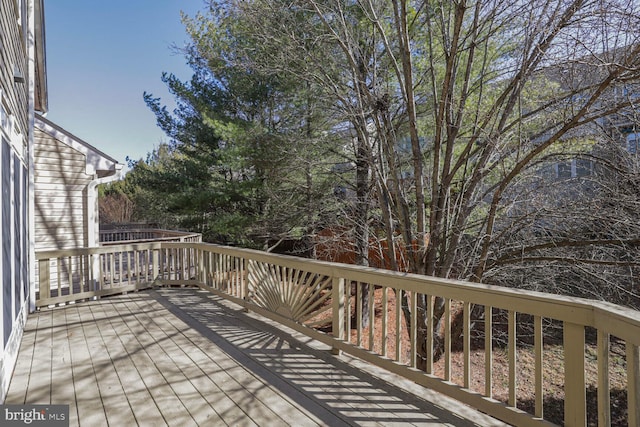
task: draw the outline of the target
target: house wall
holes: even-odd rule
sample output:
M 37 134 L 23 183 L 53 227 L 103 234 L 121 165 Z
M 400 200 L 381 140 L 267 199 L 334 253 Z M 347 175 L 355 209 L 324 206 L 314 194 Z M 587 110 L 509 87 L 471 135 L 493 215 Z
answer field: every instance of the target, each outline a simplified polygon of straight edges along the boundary
M 0 188 L 2 200 L 0 212 L 0 219 L 2 226 L 0 233 L 0 276 L 2 280 L 2 288 L 0 292 L 0 329 L 2 336 L 0 340 L 0 402 L 3 401 L 15 363 L 28 308 L 29 282 L 29 237 L 28 214 L 29 176 L 28 150 L 31 114 L 30 113 L 29 90 L 30 80 L 27 41 L 27 23 L 31 21 L 27 15 L 27 10 L 33 10 L 32 0 L 0 0 Z M 15 75 L 24 77 L 24 81 L 15 81 Z
M 26 0 L 0 0 L 2 6 L 0 10 L 0 85 L 2 92 L 2 104 L 8 114 L 12 116 L 18 129 L 25 135 L 28 129 L 29 120 L 28 109 L 28 85 L 26 81 L 28 77 L 28 68 L 26 38 L 25 34 L 26 26 Z M 14 83 L 14 77 L 16 70 L 25 78 L 25 83 Z M 26 138 L 24 142 L 25 149 L 27 143 Z
M 42 131 L 36 128 L 34 141 L 35 209 L 35 251 L 85 247 L 89 245 L 87 195 L 88 187 L 94 176 L 86 174 L 86 159 L 85 155 Z

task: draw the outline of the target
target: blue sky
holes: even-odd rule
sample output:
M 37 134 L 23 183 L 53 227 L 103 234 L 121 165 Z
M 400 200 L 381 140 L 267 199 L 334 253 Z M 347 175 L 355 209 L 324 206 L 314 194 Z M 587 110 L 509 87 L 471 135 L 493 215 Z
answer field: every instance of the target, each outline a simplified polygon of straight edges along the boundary
M 189 39 L 180 20 L 180 10 L 192 16 L 205 8 L 204 0 L 84 0 L 45 0 L 45 17 L 49 103 L 47 118 L 124 164 L 127 156 L 136 159 L 143 158 L 166 137 L 156 125 L 155 117 L 143 102 L 143 91 L 150 92 L 169 106 L 175 105 L 160 78 L 163 71 L 174 73 L 184 81 L 192 76 L 183 57 L 172 52 L 170 45 L 183 46 Z

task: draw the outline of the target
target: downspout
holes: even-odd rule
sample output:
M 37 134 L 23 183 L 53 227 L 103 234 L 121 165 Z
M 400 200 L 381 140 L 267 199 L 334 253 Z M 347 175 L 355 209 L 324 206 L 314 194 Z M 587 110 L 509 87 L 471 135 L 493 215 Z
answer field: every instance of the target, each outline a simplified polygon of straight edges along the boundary
M 29 295 L 24 297 L 29 299 L 29 312 L 35 312 L 36 292 L 36 285 L 37 281 L 36 274 L 35 243 L 35 178 L 34 135 L 35 113 L 35 32 L 35 1 L 28 1 L 28 44 L 27 48 L 28 56 L 28 146 L 28 223 L 27 231 L 29 248 L 28 252 Z
M 87 238 L 88 248 L 99 247 L 99 224 L 98 219 L 99 215 L 98 196 L 97 186 L 118 180 L 122 177 L 123 165 L 119 164 L 115 164 L 115 173 L 101 178 L 97 178 L 91 181 L 87 188 L 87 203 L 88 217 L 87 231 L 88 235 Z M 98 290 L 99 286 L 99 280 L 95 280 L 100 276 L 100 261 L 99 257 L 92 257 L 91 265 L 93 281 L 93 290 Z

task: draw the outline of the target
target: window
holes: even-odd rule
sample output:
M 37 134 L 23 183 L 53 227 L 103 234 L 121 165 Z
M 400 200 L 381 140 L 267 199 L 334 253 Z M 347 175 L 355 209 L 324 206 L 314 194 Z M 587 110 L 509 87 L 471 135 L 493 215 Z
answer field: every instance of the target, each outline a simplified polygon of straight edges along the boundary
M 632 134 L 628 134 L 626 139 L 627 143 L 627 148 L 628 152 L 632 154 L 636 154 L 639 153 L 639 148 L 638 146 L 640 142 L 640 134 L 638 133 L 630 133 Z
M 581 177 L 590 176 L 592 173 L 592 161 L 587 159 L 576 159 L 575 161 L 576 167 L 576 171 L 575 176 L 577 177 Z
M 562 162 L 557 164 L 557 178 L 564 179 L 573 177 L 572 176 L 572 162 L 570 161 L 568 162 Z
M 575 159 L 557 163 L 554 166 L 556 178 L 561 179 L 579 178 L 589 176 L 593 174 L 593 162 L 588 159 Z

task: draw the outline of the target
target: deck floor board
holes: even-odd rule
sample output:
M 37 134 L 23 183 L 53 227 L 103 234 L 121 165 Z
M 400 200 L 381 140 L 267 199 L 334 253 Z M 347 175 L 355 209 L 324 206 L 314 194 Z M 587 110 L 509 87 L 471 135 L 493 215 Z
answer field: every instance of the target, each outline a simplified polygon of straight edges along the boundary
M 327 347 L 275 324 L 205 291 L 187 288 L 149 290 L 40 311 L 29 316 L 17 363 L 5 404 L 37 403 L 70 404 L 70 426 L 168 425 L 173 426 L 203 425 L 282 426 L 352 425 L 365 426 L 499 426 L 503 424 L 433 392 L 410 393 L 411 386 L 391 374 L 369 375 L 377 369 L 347 356 L 333 356 Z

